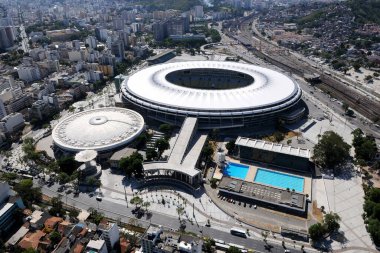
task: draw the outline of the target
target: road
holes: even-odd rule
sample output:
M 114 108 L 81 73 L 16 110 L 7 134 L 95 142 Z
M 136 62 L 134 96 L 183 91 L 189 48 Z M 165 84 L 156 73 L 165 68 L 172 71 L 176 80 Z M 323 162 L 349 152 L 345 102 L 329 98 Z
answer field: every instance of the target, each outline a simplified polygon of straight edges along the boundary
M 284 73 L 293 78 L 296 79 L 302 90 L 306 92 L 327 107 L 333 110 L 335 113 L 344 117 L 346 122 L 363 130 L 363 132 L 376 138 L 380 140 L 380 132 L 378 128 L 371 122 L 365 118 L 359 115 L 355 118 L 346 116 L 343 116 L 344 112 L 340 101 L 333 102 L 330 96 L 323 92 L 319 89 L 309 85 L 303 78 L 302 76 L 298 76 L 283 69 L 262 60 L 257 57 L 251 52 L 246 48 L 240 44 L 236 44 L 235 40 L 222 33 L 220 29 L 221 26 L 218 26 L 217 28 L 221 34 L 222 40 L 221 42 L 225 45 L 228 45 L 228 50 L 232 53 L 240 57 L 246 61 L 254 64 L 261 65 L 265 65 Z M 246 36 L 242 32 L 237 36 Z M 247 40 L 249 38 L 242 37 Z M 252 41 L 252 37 L 251 37 L 249 41 Z
M 116 220 L 119 219 L 123 222 L 128 223 L 131 218 L 135 218 L 132 213 L 134 206 L 118 203 L 104 199 L 101 201 L 96 201 L 95 197 L 91 197 L 86 193 L 80 193 L 79 196 L 75 197 L 71 194 L 62 193 L 62 201 L 68 205 L 87 210 L 92 207 L 104 213 L 105 216 Z M 212 227 L 212 221 L 211 223 L 211 227 L 193 225 L 187 221 L 186 226 L 186 231 L 204 235 L 211 238 L 223 240 L 227 243 L 232 243 L 244 246 L 248 249 L 253 249 L 257 252 L 268 252 L 265 248 L 265 242 L 263 242 L 262 238 L 244 238 L 233 236 L 227 232 L 221 231 Z M 175 217 L 153 212 L 152 218 L 148 221 L 145 217 L 139 220 L 139 223 L 146 225 L 150 223 L 160 225 L 164 224 L 164 227 L 176 230 L 179 228 L 179 222 L 178 217 Z M 50 197 L 53 197 L 58 195 L 57 191 L 58 185 L 56 184 L 49 188 L 43 185 L 42 189 L 42 193 Z M 281 244 L 275 243 L 268 239 L 268 243 L 273 247 L 270 252 L 279 253 L 285 251 Z M 297 244 L 297 249 L 294 248 L 294 244 L 285 244 L 292 252 L 302 252 Z M 308 250 L 305 252 L 312 252 Z

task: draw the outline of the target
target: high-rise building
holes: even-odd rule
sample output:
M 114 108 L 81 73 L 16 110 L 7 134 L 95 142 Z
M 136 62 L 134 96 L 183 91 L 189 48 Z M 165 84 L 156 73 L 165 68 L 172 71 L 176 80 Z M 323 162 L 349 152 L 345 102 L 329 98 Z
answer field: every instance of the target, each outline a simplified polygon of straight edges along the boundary
M 41 78 L 41 74 L 39 68 L 36 66 L 19 66 L 17 69 L 18 74 L 20 79 L 26 82 L 31 82 L 42 79 Z
M 95 49 L 97 48 L 97 41 L 96 37 L 92 36 L 88 36 L 85 41 L 85 43 L 90 47 L 88 48 Z
M 123 59 L 124 57 L 124 44 L 122 40 L 118 39 L 118 40 L 113 41 L 111 45 L 111 52 L 117 57 Z
M 117 242 L 119 242 L 120 237 L 119 234 L 120 233 L 117 224 L 113 223 L 103 223 L 99 224 L 98 229 L 99 230 L 102 232 L 102 237 L 105 241 L 107 246 L 108 251 L 110 251 L 111 252 L 114 248 Z
M 0 49 L 6 49 L 12 47 L 14 44 L 15 36 L 15 32 L 13 27 L 11 26 L 7 26 L 3 27 L 0 27 Z
M 166 22 L 157 22 L 152 25 L 152 29 L 154 38 L 156 41 L 161 41 L 165 39 L 166 35 L 166 29 L 167 31 Z
M 188 32 L 189 30 L 189 21 L 188 17 L 176 17 L 178 18 L 173 18 L 167 21 L 166 23 L 167 31 L 167 35 L 182 35 Z
M 203 18 L 204 15 L 203 6 L 199 5 L 198 6 L 194 6 L 193 10 L 194 14 L 194 17 L 197 18 Z

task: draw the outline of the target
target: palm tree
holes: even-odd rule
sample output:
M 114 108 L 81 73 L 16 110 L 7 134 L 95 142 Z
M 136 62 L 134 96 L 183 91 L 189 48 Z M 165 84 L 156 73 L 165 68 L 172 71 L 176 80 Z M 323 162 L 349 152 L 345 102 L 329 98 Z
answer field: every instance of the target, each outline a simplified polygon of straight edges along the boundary
M 134 196 L 130 201 L 130 203 L 136 206 L 136 210 L 139 204 L 140 206 L 143 202 L 142 198 L 141 198 L 138 196 Z
M 178 217 L 179 215 L 179 219 L 181 222 L 181 216 L 184 212 L 184 207 L 180 206 L 179 207 L 178 206 L 176 210 L 177 210 Z
M 148 201 L 145 201 L 142 205 L 144 208 L 145 206 L 145 211 L 148 212 L 148 207 L 152 204 Z

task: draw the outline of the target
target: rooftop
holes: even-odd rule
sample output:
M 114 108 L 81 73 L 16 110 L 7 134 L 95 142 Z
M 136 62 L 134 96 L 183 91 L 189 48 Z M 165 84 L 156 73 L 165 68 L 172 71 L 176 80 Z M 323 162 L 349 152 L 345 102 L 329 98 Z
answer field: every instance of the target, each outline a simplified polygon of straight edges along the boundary
M 55 144 L 64 149 L 69 151 L 76 152 L 88 149 L 92 149 L 98 151 L 107 151 L 127 144 L 139 135 L 144 129 L 144 120 L 141 115 L 134 111 L 128 109 L 112 107 L 108 107 L 106 108 L 102 108 L 89 110 L 77 113 L 60 121 L 54 129 L 52 135 Z
M 265 141 L 264 140 L 252 139 L 244 137 L 238 137 L 235 143 L 236 145 L 265 150 L 289 155 L 301 157 L 305 158 L 310 159 L 311 155 L 311 151 L 309 149 L 292 147 L 292 146 L 276 143 Z
M 289 208 L 300 209 L 302 210 L 305 209 L 305 203 L 306 199 L 304 194 L 299 193 L 264 185 L 259 184 L 252 182 L 243 181 L 235 178 L 223 177 L 219 185 L 219 189 L 234 193 L 237 195 L 241 195 L 250 198 L 269 203 L 273 203 L 278 205 L 285 206 Z
M 241 109 L 248 110 L 263 110 L 267 108 L 278 107 L 283 107 L 297 100 L 300 95 L 300 90 L 298 84 L 290 78 L 278 72 L 265 68 L 248 64 L 229 62 L 205 61 L 192 61 L 188 62 L 179 62 L 156 65 L 139 71 L 131 76 L 123 82 L 122 91 L 130 99 L 138 99 L 140 103 L 150 103 L 154 105 L 164 105 L 171 108 L 176 108 L 184 110 L 217 111 L 224 111 Z M 251 77 L 254 81 L 250 84 L 243 87 L 231 89 L 214 89 L 213 85 L 222 81 L 219 74 L 227 71 L 237 73 L 238 75 L 226 78 L 226 82 L 232 84 L 237 82 L 244 77 Z M 188 82 L 192 83 L 196 82 L 209 83 L 203 89 L 187 87 L 175 84 L 168 80 L 168 76 L 175 72 L 182 73 L 180 77 L 183 82 Z M 188 75 L 195 70 L 195 74 Z

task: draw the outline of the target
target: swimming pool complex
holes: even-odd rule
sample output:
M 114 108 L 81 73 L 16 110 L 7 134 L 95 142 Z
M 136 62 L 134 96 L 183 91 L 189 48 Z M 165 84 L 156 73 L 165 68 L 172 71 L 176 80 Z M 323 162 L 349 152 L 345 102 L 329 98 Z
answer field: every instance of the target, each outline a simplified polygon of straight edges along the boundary
M 228 163 L 223 172 L 224 175 L 227 176 L 237 178 L 243 180 L 244 180 L 248 172 L 249 168 L 250 167 L 245 165 L 234 163 Z
M 304 178 L 288 174 L 278 172 L 264 169 L 262 168 L 257 169 L 257 170 L 254 182 L 272 186 L 285 189 L 289 188 L 291 190 L 295 189 L 294 190 L 298 192 L 303 192 L 304 186 Z

